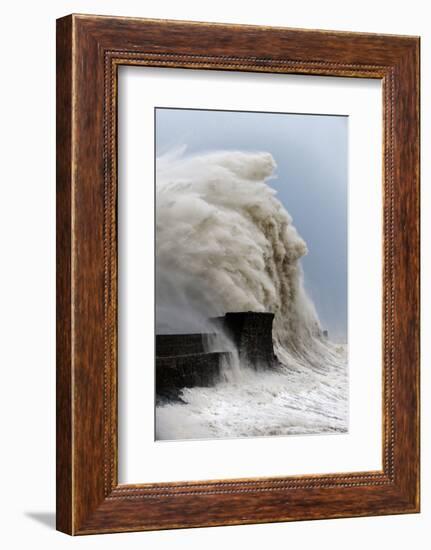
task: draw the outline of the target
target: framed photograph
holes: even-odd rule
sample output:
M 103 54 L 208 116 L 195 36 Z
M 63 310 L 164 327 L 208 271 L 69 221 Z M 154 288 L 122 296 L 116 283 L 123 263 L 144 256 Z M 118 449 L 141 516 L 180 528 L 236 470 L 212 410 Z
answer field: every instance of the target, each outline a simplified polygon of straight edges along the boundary
M 77 15 L 57 20 L 57 529 L 71 535 L 419 512 L 419 37 Z

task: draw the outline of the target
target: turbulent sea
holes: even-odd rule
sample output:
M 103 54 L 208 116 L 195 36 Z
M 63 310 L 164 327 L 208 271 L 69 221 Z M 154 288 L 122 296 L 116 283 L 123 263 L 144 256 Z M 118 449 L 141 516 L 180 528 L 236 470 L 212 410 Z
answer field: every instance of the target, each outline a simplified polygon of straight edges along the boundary
M 223 378 L 212 388 L 184 388 L 180 395 L 182 401 L 163 402 L 156 407 L 156 437 L 160 440 L 340 433 L 347 431 L 348 397 L 347 345 L 334 344 L 324 337 L 316 311 L 304 288 L 300 259 L 307 253 L 306 244 L 295 229 L 291 218 L 270 184 L 276 165 L 270 153 L 216 152 L 188 156 L 181 150 L 157 158 L 156 182 L 156 320 L 158 333 L 212 332 L 207 319 L 233 311 L 274 312 L 273 344 L 280 366 L 274 370 L 252 369 L 240 363 L 235 354 L 223 367 Z

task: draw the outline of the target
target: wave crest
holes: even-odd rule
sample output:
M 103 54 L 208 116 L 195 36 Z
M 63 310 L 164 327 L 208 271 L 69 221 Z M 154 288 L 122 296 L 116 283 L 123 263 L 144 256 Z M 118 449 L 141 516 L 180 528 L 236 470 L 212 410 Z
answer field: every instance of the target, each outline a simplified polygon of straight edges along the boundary
M 183 332 L 187 330 L 201 330 L 207 319 L 231 311 L 269 311 L 274 313 L 274 339 L 276 346 L 299 351 L 309 347 L 309 340 L 320 331 L 320 324 L 314 306 L 304 290 L 302 269 L 299 261 L 307 252 L 307 246 L 296 230 L 291 217 L 276 196 L 276 192 L 269 183 L 274 174 L 276 164 L 271 154 L 263 152 L 254 153 L 230 151 L 187 156 L 182 150 L 157 158 L 156 187 L 157 191 L 156 212 L 157 332 Z

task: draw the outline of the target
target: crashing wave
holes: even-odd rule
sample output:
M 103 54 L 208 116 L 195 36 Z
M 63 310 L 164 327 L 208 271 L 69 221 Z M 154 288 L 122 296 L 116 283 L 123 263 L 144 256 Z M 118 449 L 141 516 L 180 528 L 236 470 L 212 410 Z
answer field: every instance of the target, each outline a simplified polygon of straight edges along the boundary
M 266 378 L 262 390 L 275 382 L 287 411 L 295 397 L 286 392 L 286 384 L 293 388 L 317 388 L 331 380 L 331 386 L 320 399 L 320 408 L 326 407 L 329 415 L 339 420 L 331 422 L 335 431 L 345 428 L 346 361 L 345 349 L 330 343 L 323 337 L 318 315 L 304 288 L 300 259 L 307 253 L 307 246 L 298 233 L 289 214 L 270 185 L 276 166 L 272 154 L 263 152 L 220 151 L 186 156 L 184 148 L 156 158 L 156 308 L 157 332 L 203 332 L 210 318 L 223 315 L 228 311 L 274 312 L 275 316 L 273 330 L 274 351 L 286 369 L 285 373 L 280 372 L 277 378 Z M 171 438 L 165 428 L 171 423 L 166 416 L 173 405 L 168 405 L 157 412 L 160 438 Z M 196 400 L 201 403 L 202 388 L 183 390 L 184 400 L 192 405 Z M 218 388 L 205 390 L 207 407 L 211 401 L 210 394 L 215 398 L 213 407 L 220 407 Z M 258 384 L 255 374 L 247 373 L 248 380 Z M 245 429 L 243 417 L 237 428 L 241 434 Z M 291 377 L 283 383 L 279 376 Z M 288 433 L 296 433 L 297 425 Z M 310 430 L 303 425 L 303 432 Z M 277 428 L 278 433 L 286 432 Z

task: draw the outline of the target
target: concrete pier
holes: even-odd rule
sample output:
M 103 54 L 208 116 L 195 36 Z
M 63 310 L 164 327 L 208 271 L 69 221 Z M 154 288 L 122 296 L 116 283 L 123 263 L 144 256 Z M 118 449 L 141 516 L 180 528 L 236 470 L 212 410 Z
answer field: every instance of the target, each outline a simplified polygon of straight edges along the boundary
M 230 337 L 238 351 L 241 364 L 247 366 L 254 368 L 272 368 L 277 362 L 273 349 L 272 330 L 274 314 L 265 312 L 228 312 L 225 316 L 216 318 L 213 321 Z
M 225 316 L 215 318 L 210 320 L 214 327 L 214 333 L 176 334 L 166 334 L 156 335 L 156 392 L 159 397 L 171 399 L 176 398 L 182 388 L 198 386 L 205 387 L 213 385 L 221 379 L 222 373 L 223 360 L 228 361 L 232 352 L 231 349 L 220 349 L 214 350 L 211 345 L 217 333 L 222 333 L 226 335 L 237 351 L 241 365 L 251 368 L 262 369 L 272 368 L 278 364 L 273 349 L 272 337 L 273 313 L 248 312 L 228 312 Z

